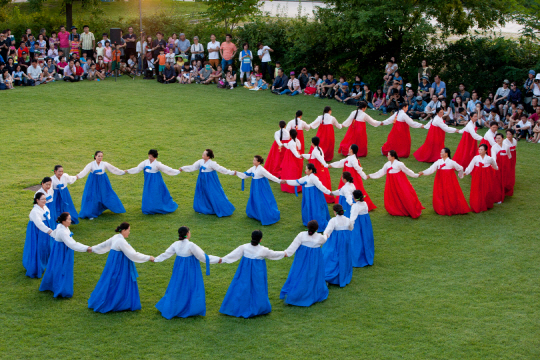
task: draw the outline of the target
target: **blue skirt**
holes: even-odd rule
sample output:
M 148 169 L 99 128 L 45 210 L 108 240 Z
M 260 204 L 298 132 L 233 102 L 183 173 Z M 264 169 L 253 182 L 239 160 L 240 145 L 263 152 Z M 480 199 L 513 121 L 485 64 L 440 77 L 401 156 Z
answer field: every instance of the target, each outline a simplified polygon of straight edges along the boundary
M 161 312 L 162 316 L 168 319 L 175 317 L 205 316 L 206 312 L 205 297 L 205 291 L 201 268 L 199 261 L 193 255 L 188 257 L 177 256 L 174 265 L 172 275 L 165 294 L 155 306 Z
M 322 252 L 321 248 L 312 248 L 305 246 L 300 246 L 295 254 L 294 260 L 290 269 L 288 277 L 280 293 L 280 298 L 285 300 L 286 304 L 298 306 L 310 306 L 315 303 L 323 301 L 327 299 L 329 292 L 325 279 L 325 270 Z
M 155 173 L 151 173 L 144 171 L 144 185 L 142 199 L 142 206 L 141 208 L 143 213 L 148 215 L 153 214 L 164 214 L 171 213 L 177 210 L 178 206 L 172 198 L 160 172 Z
M 339 196 L 339 204 L 342 205 L 344 212 L 344 217 L 345 215 L 348 219 L 350 216 L 351 205 L 348 204 L 346 200 L 345 196 Z
M 97 175 L 90 173 L 86 182 L 81 204 L 81 209 L 79 215 L 80 218 L 96 218 L 104 211 L 108 209 L 114 213 L 124 213 L 126 212 L 124 207 L 117 195 L 112 188 L 107 174 Z
M 353 267 L 364 267 L 368 265 L 373 265 L 374 255 L 374 238 L 371 220 L 369 214 L 365 214 L 358 216 L 351 234 L 351 246 Z
M 55 299 L 57 297 L 71 298 L 73 295 L 73 287 L 74 279 L 73 275 L 74 267 L 74 251 L 68 247 L 62 242 L 54 241 L 48 263 L 47 268 L 39 289 L 41 291 L 53 291 Z
M 196 212 L 209 215 L 216 215 L 219 217 L 231 216 L 234 212 L 235 208 L 226 196 L 215 171 L 205 172 L 200 171 L 198 177 L 196 185 L 193 207 Z
M 271 306 L 268 295 L 268 287 L 266 263 L 264 259 L 251 259 L 244 257 L 241 260 L 233 279 L 228 289 L 219 311 L 223 314 L 238 317 L 248 318 L 269 313 L 271 312 Z
M 67 187 L 65 187 L 60 190 L 55 188 L 54 192 L 54 196 L 52 204 L 54 204 L 53 206 L 55 215 L 58 216 L 63 212 L 67 212 L 71 215 L 72 224 L 78 224 L 79 222 L 78 218 L 78 214 L 76 210 L 72 199 L 69 191 Z M 51 211 L 51 220 L 56 221 L 56 218 L 53 218 L 52 215 L 53 211 Z
M 323 193 L 319 189 L 314 186 L 308 187 L 303 186 L 302 205 L 302 217 L 303 225 L 306 226 L 309 221 L 313 220 L 317 220 L 319 225 L 319 229 L 325 229 L 330 219 L 330 216 L 327 204 Z
M 325 266 L 325 279 L 328 283 L 338 285 L 344 287 L 351 282 L 353 272 L 351 248 L 351 231 L 347 230 L 334 230 L 322 249 Z
M 52 237 L 38 229 L 32 221 L 29 221 L 27 226 L 25 243 L 23 251 L 23 256 L 22 260 L 23 266 L 26 270 L 26 276 L 33 278 L 41 278 L 45 269 L 47 266 L 51 248 L 53 242 L 57 242 Z M 51 227 L 52 220 L 44 221 L 47 226 Z
M 88 307 L 92 309 L 96 312 L 105 313 L 112 311 L 119 311 L 128 310 L 133 311 L 141 309 L 141 306 L 137 281 L 138 274 L 134 263 L 120 251 L 110 250 L 103 272 L 97 284 L 88 301 Z
M 280 212 L 278 209 L 277 204 L 269 183 L 268 179 L 264 177 L 260 179 L 254 179 L 251 181 L 250 196 L 246 208 L 246 212 L 247 216 L 260 221 L 262 225 L 270 225 L 280 221 Z

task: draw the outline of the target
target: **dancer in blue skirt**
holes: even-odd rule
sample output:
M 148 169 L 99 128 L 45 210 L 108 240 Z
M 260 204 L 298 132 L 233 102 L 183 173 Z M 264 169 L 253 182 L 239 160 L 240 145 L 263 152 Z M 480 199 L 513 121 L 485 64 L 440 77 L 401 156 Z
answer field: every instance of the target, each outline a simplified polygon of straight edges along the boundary
M 342 177 L 341 181 L 345 184 L 341 188 L 332 192 L 333 195 L 339 196 L 339 204 L 342 205 L 344 212 L 344 216 L 350 217 L 350 210 L 353 203 L 353 193 L 356 189 L 354 184 L 354 180 L 350 172 L 346 171 L 342 173 Z
M 212 149 L 206 149 L 202 155 L 202 159 L 189 166 L 183 166 L 178 170 L 188 172 L 199 171 L 195 192 L 193 207 L 196 212 L 209 215 L 216 215 L 220 217 L 232 216 L 235 208 L 225 194 L 218 177 L 215 171 L 229 175 L 237 175 L 236 171 L 229 170 L 221 166 L 211 159 L 215 158 Z
M 68 229 L 71 224 L 71 215 L 67 212 L 63 212 L 58 218 L 56 222 L 59 224 L 53 234 L 54 240 L 46 271 L 41 283 L 39 291 L 52 291 L 55 297 L 71 298 L 73 295 L 73 288 L 74 280 L 73 276 L 74 264 L 74 251 L 83 252 L 91 252 L 91 247 L 82 244 L 75 241 L 72 237 L 73 233 Z
M 206 255 L 200 247 L 189 241 L 191 237 L 191 233 L 189 228 L 183 226 L 178 229 L 179 240 L 175 242 L 162 254 L 156 257 L 154 262 L 161 262 L 176 254 L 176 258 L 173 269 L 170 281 L 165 294 L 155 306 L 167 320 L 176 317 L 205 316 L 206 312 L 205 295 L 204 283 L 201 270 L 200 262 L 206 263 L 206 275 L 210 275 L 210 264 L 214 264 L 219 262 L 220 258 L 215 256 Z
M 34 197 L 37 193 L 41 193 L 45 194 L 46 198 L 46 204 L 50 212 L 50 216 L 53 221 L 57 217 L 54 211 L 53 200 L 54 202 L 54 190 L 52 187 L 52 179 L 49 177 L 44 177 L 41 183 L 41 187 L 34 195 Z M 56 227 L 56 224 L 54 224 L 53 231 Z
M 220 263 L 232 263 L 242 258 L 233 279 L 228 289 L 219 311 L 224 314 L 237 317 L 249 318 L 254 316 L 266 314 L 271 312 L 271 305 L 268 296 L 268 290 L 267 271 L 265 259 L 275 260 L 279 260 L 288 255 L 282 251 L 273 251 L 263 246 L 259 245 L 263 235 L 261 231 L 257 230 L 252 232 L 252 238 L 251 243 L 242 245 L 220 260 Z
M 314 164 L 308 163 L 305 170 L 306 175 L 300 179 L 294 180 L 282 180 L 281 183 L 293 186 L 302 186 L 302 215 L 303 225 L 306 226 L 309 221 L 316 219 L 321 229 L 326 227 L 330 218 L 327 204 L 325 199 L 324 194 L 330 195 L 331 194 L 330 190 L 326 188 L 315 174 L 317 171 Z
M 324 232 L 324 234 L 328 239 L 322 250 L 325 266 L 325 278 L 328 283 L 337 285 L 344 287 L 351 282 L 353 272 L 351 248 L 351 235 L 352 225 L 349 219 L 344 216 L 342 205 L 334 204 L 333 209 L 336 216 L 330 220 Z
M 69 191 L 67 185 L 73 184 L 78 178 L 75 176 L 70 176 L 66 173 L 61 165 L 56 165 L 54 168 L 54 175 L 52 178 L 52 187 L 54 191 L 54 196 L 52 204 L 54 214 L 60 214 L 64 212 L 69 212 L 72 219 L 72 224 L 79 224 L 78 215 Z
M 46 268 L 50 252 L 52 238 L 51 237 L 53 230 L 52 222 L 50 216 L 50 212 L 46 204 L 46 197 L 43 193 L 37 192 L 34 197 L 34 206 L 29 215 L 30 219 L 27 226 L 25 243 L 23 253 L 22 263 L 26 271 L 26 276 L 33 278 L 40 278 Z
M 316 220 L 312 220 L 308 222 L 308 231 L 299 233 L 291 244 L 285 251 L 288 257 L 295 255 L 293 263 L 290 269 L 288 277 L 280 293 L 280 299 L 284 299 L 286 304 L 298 306 L 310 306 L 315 303 L 323 301 L 327 299 L 329 292 L 325 279 L 325 269 L 321 247 L 326 241 L 326 236 L 317 233 L 318 228 L 318 224 Z
M 246 213 L 248 217 L 255 219 L 261 222 L 262 225 L 270 225 L 280 221 L 280 212 L 278 209 L 277 204 L 268 180 L 271 180 L 280 184 L 280 180 L 263 167 L 264 160 L 260 155 L 256 155 L 253 160 L 253 166 L 244 173 L 237 172 L 237 176 L 242 179 L 242 191 L 244 191 L 244 178 L 253 177 L 251 182 L 250 195 L 246 208 Z
M 90 172 L 88 179 L 86 182 L 81 204 L 81 209 L 79 213 L 79 218 L 88 218 L 92 220 L 100 215 L 104 211 L 108 209 L 114 213 L 126 213 L 125 209 L 122 203 L 112 188 L 106 170 L 116 175 L 123 175 L 127 172 L 117 168 L 108 163 L 103 161 L 103 151 L 96 151 L 94 158 L 96 160 L 88 164 L 77 176 L 78 180 L 84 177 Z
M 353 195 L 355 202 L 351 209 L 350 222 L 354 227 L 351 234 L 351 241 L 352 263 L 353 267 L 364 267 L 369 265 L 373 265 L 374 255 L 374 238 L 372 225 L 367 205 L 364 199 L 363 193 L 359 190 L 354 190 Z
M 177 203 L 173 200 L 160 172 L 171 176 L 178 175 L 180 171 L 169 167 L 157 161 L 158 155 L 158 151 L 152 148 L 148 153 L 148 159 L 140 163 L 137 167 L 127 170 L 127 173 L 134 174 L 144 171 L 144 184 L 141 209 L 143 213 L 148 215 L 153 214 L 166 214 L 176 211 L 178 207 Z
M 91 248 L 92 253 L 99 254 L 109 253 L 104 269 L 98 282 L 88 301 L 88 307 L 92 309 L 96 312 L 105 313 L 112 311 L 120 311 L 127 310 L 131 311 L 140 310 L 141 306 L 137 281 L 138 274 L 134 262 L 142 263 L 149 261 L 154 261 L 154 257 L 146 255 L 136 252 L 126 239 L 130 233 L 130 224 L 125 222 L 118 226 L 115 230 L 118 234 L 102 243 Z

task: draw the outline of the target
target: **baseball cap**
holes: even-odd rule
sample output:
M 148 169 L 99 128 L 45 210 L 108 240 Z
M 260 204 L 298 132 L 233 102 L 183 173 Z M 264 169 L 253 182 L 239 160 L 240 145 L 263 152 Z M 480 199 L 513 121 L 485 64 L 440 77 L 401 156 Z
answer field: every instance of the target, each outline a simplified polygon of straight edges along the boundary
M 536 74 L 534 70 L 530 70 L 529 73 L 529 74 L 534 75 Z
M 508 84 L 509 84 L 509 80 L 507 79 L 506 78 L 503 82 L 503 83 Z
M 292 71 L 291 70 L 290 75 L 295 75 L 295 73 L 296 72 Z
M 357 82 L 356 82 L 352 85 L 355 86 L 362 86 L 362 84 Z
M 424 79 L 428 80 L 430 79 L 426 76 L 422 76 L 421 79 L 421 80 Z
M 519 109 L 524 110 L 524 106 L 521 104 L 520 103 L 517 107 L 517 109 Z
M 536 75 L 535 80 L 540 80 L 540 73 Z
M 72 26 L 71 29 L 71 30 L 76 29 L 78 28 L 76 26 Z
M 412 87 L 411 83 L 408 83 L 404 86 L 408 87 Z
M 262 77 L 262 75 L 263 74 L 260 73 L 256 74 L 256 77 Z
M 349 85 L 348 82 L 345 82 L 341 85 L 344 86 L 348 86 Z
M 417 96 L 416 99 L 416 101 L 422 101 L 423 100 L 422 96 Z

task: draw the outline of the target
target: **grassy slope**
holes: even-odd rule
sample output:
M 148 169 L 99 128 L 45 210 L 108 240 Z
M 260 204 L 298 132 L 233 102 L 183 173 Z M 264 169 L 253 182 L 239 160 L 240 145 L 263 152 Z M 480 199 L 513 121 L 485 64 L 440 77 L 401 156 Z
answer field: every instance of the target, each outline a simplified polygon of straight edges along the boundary
M 344 289 L 331 287 L 329 300 L 308 308 L 285 306 L 278 296 L 293 259 L 267 262 L 272 314 L 248 320 L 219 315 L 219 306 L 238 264 L 213 266 L 211 277 L 206 277 L 207 317 L 165 321 L 154 307 L 166 289 L 174 260 L 159 264 L 138 264 L 142 311 L 101 315 L 87 309 L 87 300 L 102 271 L 107 256 L 75 254 L 75 296 L 70 300 L 57 300 L 49 293 L 38 292 L 40 280 L 25 278 L 21 259 L 32 194 L 22 189 L 35 184 L 59 162 L 73 176 L 91 161 L 95 150 L 104 150 L 105 160 L 121 168 L 133 167 L 146 158 L 148 148 L 159 148 L 161 162 L 174 167 L 195 162 L 205 147 L 214 148 L 217 162 L 228 168 L 246 171 L 254 154 L 267 155 L 278 120 L 289 120 L 300 108 L 310 122 L 329 104 L 335 108 L 333 114 L 341 123 L 354 108 L 303 96 L 279 98 L 267 92 L 227 91 L 201 86 L 163 86 L 152 81 L 122 79 L 98 83 L 58 84 L 2 92 L 3 111 L 1 156 L 3 160 L 0 188 L 4 200 L 0 206 L 2 233 L 0 259 L 0 324 L 0 350 L 12 358 L 55 357 L 119 357 L 246 358 L 420 358 L 539 358 L 538 327 L 538 245 L 534 220 L 540 193 L 534 190 L 540 179 L 536 146 L 519 142 L 516 195 L 489 212 L 448 218 L 435 215 L 431 205 L 432 177 L 411 180 L 426 209 L 418 220 L 389 216 L 383 209 L 384 179 L 367 181 L 365 187 L 379 208 L 371 213 L 376 239 L 375 266 L 354 270 L 353 282 Z M 224 189 L 237 210 L 232 217 L 222 219 L 197 214 L 191 209 L 196 173 L 164 178 L 179 208 L 174 214 L 146 216 L 139 211 L 144 176 L 109 176 L 128 213 L 119 215 L 107 213 L 92 222 L 85 220 L 72 228 L 76 240 L 92 246 L 111 237 L 116 224 L 126 220 L 132 224 L 131 244 L 139 251 L 157 256 L 176 239 L 176 229 L 183 224 L 191 227 L 194 241 L 210 254 L 223 255 L 248 240 L 252 229 L 263 228 L 263 244 L 275 250 L 284 249 L 301 230 L 300 198 L 280 192 L 277 184 L 272 185 L 283 219 L 276 225 L 264 227 L 244 215 L 249 188 L 242 194 L 238 177 L 219 175 Z M 386 161 L 378 152 L 391 127 L 368 128 L 369 156 L 361 161 L 366 173 L 377 171 Z M 69 187 L 78 209 L 80 205 L 85 179 Z M 427 131 L 412 129 L 413 151 L 421 144 Z M 404 162 L 416 172 L 428 167 L 412 158 Z M 454 151 L 460 136 L 447 135 L 447 145 Z M 460 181 L 468 197 L 470 177 Z M 341 171 L 333 169 L 332 180 L 335 187 Z M 345 130 L 336 132 L 337 144 L 344 137 Z M 308 140 L 315 132 L 306 133 Z

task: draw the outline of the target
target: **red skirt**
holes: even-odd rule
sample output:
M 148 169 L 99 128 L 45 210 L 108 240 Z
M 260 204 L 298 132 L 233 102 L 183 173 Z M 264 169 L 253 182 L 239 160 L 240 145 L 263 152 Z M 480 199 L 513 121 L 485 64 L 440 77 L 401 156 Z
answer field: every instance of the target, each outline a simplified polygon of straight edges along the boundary
M 289 180 L 300 179 L 302 176 L 303 158 L 299 159 L 294 156 L 290 149 L 282 149 L 283 152 L 285 152 L 281 167 L 281 178 Z M 281 190 L 285 192 L 291 193 L 295 194 L 295 187 L 285 184 L 281 184 Z M 296 191 L 301 192 L 302 188 L 298 186 Z
M 433 207 L 436 213 L 440 215 L 449 215 L 447 216 L 465 214 L 471 211 L 471 210 L 467 203 L 454 170 L 444 170 L 438 169 L 436 173 L 433 190 Z
M 355 144 L 358 146 L 358 150 L 357 157 L 367 157 L 367 142 L 366 123 L 353 120 L 352 125 L 348 129 L 346 134 L 344 138 L 341 142 L 338 152 L 345 156 L 348 156 L 348 152 L 351 145 Z
M 321 124 L 318 129 L 316 136 L 319 137 L 320 141 L 319 147 L 321 148 L 324 153 L 324 158 L 327 163 L 333 160 L 335 143 L 334 128 L 332 124 Z
M 421 214 L 421 212 L 424 208 L 420 202 L 414 189 L 404 173 L 400 171 L 400 172 L 394 174 L 390 173 L 386 173 L 386 182 L 384 196 L 385 209 L 390 215 L 399 216 L 409 216 L 413 218 L 418 218 Z
M 399 158 L 408 158 L 410 154 L 411 140 L 410 134 L 409 125 L 405 122 L 396 121 L 393 125 L 392 129 L 388 135 L 387 142 L 383 145 L 381 149 L 384 156 L 386 156 L 390 150 L 395 150 Z
M 441 150 L 444 148 L 445 136 L 445 131 L 440 128 L 436 126 L 431 125 L 428 131 L 426 139 L 423 145 L 413 154 L 417 161 L 422 162 L 428 162 L 432 163 L 438 160 L 440 157 Z
M 464 132 L 452 159 L 453 160 L 463 167 L 467 167 L 475 156 L 478 155 L 478 143 L 468 132 Z
M 494 192 L 494 202 L 503 202 L 505 197 L 506 192 L 506 188 L 508 184 L 508 178 L 511 171 L 511 159 L 509 159 L 507 155 L 497 156 L 497 163 L 499 170 L 495 171 Z
M 316 175 L 321 182 L 328 190 L 332 191 L 331 180 L 329 170 L 322 165 L 318 160 L 314 159 L 310 159 L 308 163 L 314 164 L 315 167 L 317 171 L 315 175 Z M 335 202 L 335 197 L 332 195 L 328 195 L 324 194 L 326 202 L 330 204 Z M 310 152 L 313 151 L 313 147 Z
M 514 191 L 515 182 L 516 160 L 516 151 L 514 146 L 511 150 L 510 149 L 512 157 L 509 161 L 509 166 L 507 172 L 506 180 L 505 185 L 505 196 L 512 196 Z
M 492 208 L 494 203 L 493 188 L 494 177 L 495 177 L 494 170 L 491 166 L 486 168 L 482 166 L 475 166 L 472 173 L 470 196 L 470 206 L 472 211 L 476 213 L 482 212 Z
M 487 156 L 491 156 L 491 146 L 489 142 L 487 140 L 483 139 L 482 139 L 480 143 L 480 145 L 482 144 L 486 144 L 488 148 L 487 154 L 489 155 Z
M 368 206 L 368 211 L 371 211 L 377 208 L 371 200 L 364 188 L 362 179 L 355 169 L 347 166 L 345 165 L 343 169 L 343 172 L 347 171 L 350 172 L 353 178 L 355 187 L 357 190 L 361 190 L 364 195 L 364 200 Z M 342 179 L 340 179 L 339 187 L 337 188 L 341 189 L 343 187 L 344 183 Z M 339 196 L 337 196 L 336 199 L 335 203 L 338 204 L 339 202 Z
M 273 175 L 281 179 L 281 166 L 285 153 L 285 149 L 279 147 L 275 140 L 272 145 L 269 153 L 264 164 L 264 168 L 268 171 Z M 281 143 L 286 143 L 291 140 L 285 140 Z
M 297 139 L 300 141 L 301 145 L 301 149 L 299 150 L 299 154 L 304 154 L 305 152 L 305 145 L 304 134 L 303 130 L 297 130 Z

